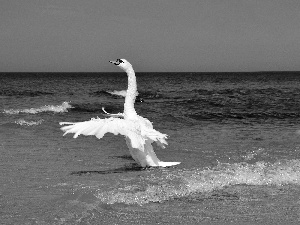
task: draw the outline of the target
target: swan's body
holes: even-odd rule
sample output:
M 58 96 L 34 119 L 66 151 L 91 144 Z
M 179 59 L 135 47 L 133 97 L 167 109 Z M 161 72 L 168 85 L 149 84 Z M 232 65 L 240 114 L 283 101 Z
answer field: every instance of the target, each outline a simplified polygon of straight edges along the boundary
M 126 142 L 133 159 L 143 167 L 152 166 L 158 166 L 165 167 L 179 164 L 181 162 L 163 162 L 158 159 L 153 149 L 152 144 L 155 141 L 160 147 L 164 148 L 167 143 L 166 141 L 167 135 L 154 130 L 151 122 L 147 119 L 140 116 L 135 112 L 134 104 L 137 94 L 137 87 L 135 74 L 131 64 L 126 59 L 119 59 L 116 61 L 109 61 L 118 66 L 126 72 L 128 76 L 128 89 L 126 93 L 124 107 L 124 113 L 110 114 L 104 110 L 104 112 L 112 117 L 104 119 L 97 118 L 93 118 L 89 121 L 73 123 L 67 122 L 61 122 L 60 125 L 68 125 L 61 128 L 65 132 L 64 135 L 68 133 L 75 133 L 73 138 L 77 138 L 80 134 L 87 135 L 94 135 L 99 139 L 103 137 L 105 133 L 121 134 L 125 136 Z

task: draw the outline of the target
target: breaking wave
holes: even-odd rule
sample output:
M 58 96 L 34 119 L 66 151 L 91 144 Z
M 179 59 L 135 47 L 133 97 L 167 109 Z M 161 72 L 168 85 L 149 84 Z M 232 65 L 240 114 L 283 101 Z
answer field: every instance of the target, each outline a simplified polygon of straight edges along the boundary
M 115 98 L 125 98 L 127 92 L 128 91 L 124 90 L 119 91 L 116 90 L 112 91 L 97 91 L 89 94 L 92 96 L 105 96 L 105 95 L 114 97 Z M 136 102 L 144 102 L 144 96 L 139 93 L 138 92 L 138 96 L 136 98 Z
M 35 114 L 43 112 L 48 112 L 61 113 L 66 112 L 69 110 L 67 109 L 74 108 L 68 103 L 70 102 L 64 102 L 60 105 L 47 105 L 40 107 L 36 108 L 24 109 L 13 109 L 3 110 L 3 113 L 8 114 L 12 114 L 10 115 L 23 113 L 28 114 Z
M 44 121 L 43 119 L 36 121 L 27 121 L 23 119 L 18 119 L 20 120 L 15 121 L 15 123 L 20 125 L 22 126 L 26 125 L 24 126 L 34 126 L 39 125 Z
M 125 97 L 127 93 L 127 91 L 125 90 L 118 91 L 114 90 L 116 91 L 107 91 L 109 94 L 118 96 Z
M 166 173 L 162 170 L 162 174 L 154 176 L 153 174 L 148 177 L 136 182 L 133 184 L 126 183 L 114 190 L 104 192 L 98 191 L 95 197 L 108 204 L 120 203 L 131 204 L 137 204 L 141 205 L 152 202 L 161 202 L 174 199 L 187 198 L 200 194 L 202 195 L 234 185 L 266 185 L 279 186 L 287 184 L 291 184 L 300 185 L 300 160 L 288 160 L 284 161 L 279 161 L 273 164 L 261 161 L 254 164 L 243 163 L 227 164 L 221 164 L 211 169 L 205 169 L 179 170 Z

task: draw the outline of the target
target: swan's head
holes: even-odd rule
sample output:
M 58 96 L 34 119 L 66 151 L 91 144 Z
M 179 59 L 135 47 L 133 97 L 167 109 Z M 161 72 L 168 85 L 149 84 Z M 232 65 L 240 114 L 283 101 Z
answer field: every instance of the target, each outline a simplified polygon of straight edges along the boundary
M 114 64 L 115 65 L 116 65 L 125 71 L 129 70 L 127 69 L 132 69 L 132 65 L 125 59 L 118 59 L 115 61 L 109 61 L 109 62 Z

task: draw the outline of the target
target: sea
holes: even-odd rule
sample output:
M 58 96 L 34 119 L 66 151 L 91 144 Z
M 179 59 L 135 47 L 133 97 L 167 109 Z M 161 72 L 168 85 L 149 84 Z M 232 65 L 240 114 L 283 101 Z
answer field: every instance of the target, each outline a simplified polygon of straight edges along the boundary
M 59 122 L 75 122 L 86 121 L 92 118 L 107 118 L 101 107 L 110 113 L 123 112 L 124 97 L 114 94 L 127 89 L 127 75 L 122 73 L 0 73 L 0 224 L 44 225 L 53 224 L 83 224 L 269 224 L 300 224 L 300 72 L 203 73 L 136 73 L 139 96 L 135 104 L 137 113 L 151 121 L 155 129 L 168 135 L 168 146 L 163 150 L 154 145 L 155 152 L 161 161 L 182 162 L 177 166 L 166 168 L 140 168 L 130 156 L 123 136 L 119 135 L 107 134 L 101 139 L 91 136 L 79 136 L 75 140 L 71 134 L 63 136 Z

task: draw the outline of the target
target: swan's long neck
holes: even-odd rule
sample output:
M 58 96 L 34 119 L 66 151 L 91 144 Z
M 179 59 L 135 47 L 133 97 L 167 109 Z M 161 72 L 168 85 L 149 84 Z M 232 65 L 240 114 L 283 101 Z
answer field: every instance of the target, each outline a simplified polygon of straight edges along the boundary
M 134 70 L 131 68 L 130 68 L 126 70 L 126 71 L 128 78 L 128 86 L 127 93 L 125 98 L 124 109 L 124 117 L 128 119 L 133 118 L 137 116 L 137 114 L 134 108 L 134 105 L 137 94 L 138 96 L 137 87 L 136 78 Z

